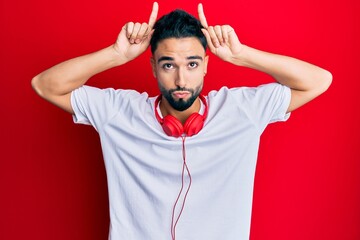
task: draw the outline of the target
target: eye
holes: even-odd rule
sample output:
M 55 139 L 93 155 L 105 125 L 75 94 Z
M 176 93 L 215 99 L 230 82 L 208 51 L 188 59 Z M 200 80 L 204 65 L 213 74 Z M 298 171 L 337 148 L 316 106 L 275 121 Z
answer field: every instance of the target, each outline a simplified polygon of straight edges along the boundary
M 190 68 L 194 68 L 198 67 L 199 64 L 196 62 L 190 62 L 189 65 Z
M 173 67 L 173 65 L 169 63 L 166 63 L 162 65 L 162 68 L 167 69 L 172 69 Z

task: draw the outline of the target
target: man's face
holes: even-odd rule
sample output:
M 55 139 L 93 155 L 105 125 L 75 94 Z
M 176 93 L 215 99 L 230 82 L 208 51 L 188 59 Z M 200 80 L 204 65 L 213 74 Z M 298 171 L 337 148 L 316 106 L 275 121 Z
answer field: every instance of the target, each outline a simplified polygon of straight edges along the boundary
M 207 70 L 208 56 L 205 55 L 205 51 L 199 40 L 194 37 L 187 38 L 179 38 L 181 39 L 171 38 L 160 41 L 151 61 L 153 73 L 158 82 L 159 88 L 161 93 L 173 108 L 179 111 L 183 111 L 189 108 L 196 99 L 202 90 L 204 77 Z

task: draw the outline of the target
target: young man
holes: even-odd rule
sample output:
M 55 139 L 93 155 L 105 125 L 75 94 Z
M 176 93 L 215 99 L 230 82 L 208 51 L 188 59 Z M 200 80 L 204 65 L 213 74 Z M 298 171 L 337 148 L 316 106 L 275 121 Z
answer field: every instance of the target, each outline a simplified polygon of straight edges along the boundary
M 238 240 L 249 239 L 254 174 L 260 136 L 268 123 L 287 120 L 290 112 L 303 105 L 326 91 L 332 80 L 331 74 L 327 71 L 305 62 L 292 58 L 263 52 L 241 44 L 232 26 L 208 26 L 201 3 L 198 7 L 199 21 L 185 12 L 177 10 L 166 15 L 157 21 L 158 4 L 154 3 L 148 24 L 128 23 L 123 27 L 115 44 L 100 51 L 61 63 L 36 76 L 31 84 L 39 95 L 73 115 L 76 123 L 92 124 L 100 135 L 108 180 L 110 207 L 110 239 L 175 239 L 217 240 L 221 239 Z M 100 89 L 84 85 L 92 75 L 126 63 L 134 59 L 146 50 L 151 43 L 152 54 L 151 65 L 161 93 L 157 98 L 131 90 Z M 217 91 L 211 91 L 205 98 L 201 93 L 209 59 L 205 51 L 207 47 L 218 57 L 235 65 L 249 67 L 270 74 L 277 82 L 253 88 L 242 87 L 231 89 L 224 87 Z

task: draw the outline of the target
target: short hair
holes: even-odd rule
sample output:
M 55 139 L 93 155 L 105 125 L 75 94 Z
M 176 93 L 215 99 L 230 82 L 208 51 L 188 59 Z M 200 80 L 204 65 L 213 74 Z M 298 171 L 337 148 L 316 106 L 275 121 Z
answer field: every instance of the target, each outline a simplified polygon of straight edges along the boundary
M 150 42 L 152 55 L 156 51 L 159 42 L 166 39 L 173 38 L 179 38 L 196 37 L 204 48 L 205 51 L 207 47 L 207 41 L 205 36 L 200 29 L 203 28 L 199 20 L 190 14 L 180 9 L 177 9 L 163 16 L 155 23 L 154 28 L 154 32 Z

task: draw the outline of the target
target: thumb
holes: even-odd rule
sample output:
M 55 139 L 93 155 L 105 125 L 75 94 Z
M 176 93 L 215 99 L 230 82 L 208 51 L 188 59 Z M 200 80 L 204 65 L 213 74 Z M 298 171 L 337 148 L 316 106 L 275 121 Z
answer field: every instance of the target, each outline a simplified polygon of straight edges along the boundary
M 228 34 L 229 38 L 229 43 L 232 44 L 240 43 L 239 38 L 238 40 L 237 34 L 236 34 L 234 29 L 231 29 Z
M 201 30 L 205 36 L 207 41 L 208 46 L 211 52 L 215 52 L 215 48 L 216 49 L 213 43 L 212 42 L 209 32 L 206 29 L 202 28 Z
M 154 32 L 154 29 L 152 29 L 143 40 L 142 43 L 148 45 L 149 45 Z

